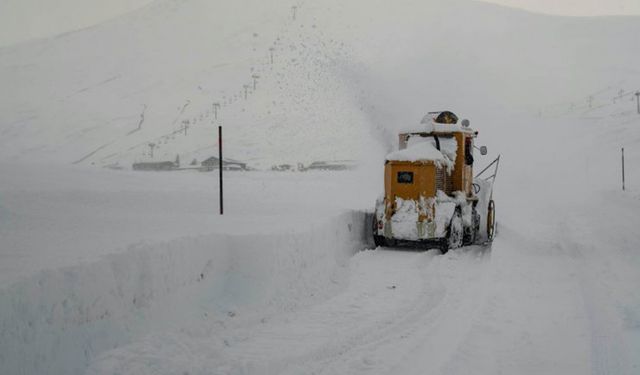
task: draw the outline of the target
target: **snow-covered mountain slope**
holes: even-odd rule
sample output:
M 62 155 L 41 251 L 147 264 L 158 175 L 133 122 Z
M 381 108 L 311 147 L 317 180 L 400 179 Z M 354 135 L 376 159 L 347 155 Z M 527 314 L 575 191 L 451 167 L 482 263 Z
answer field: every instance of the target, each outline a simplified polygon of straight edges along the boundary
M 0 46 L 12 46 L 36 38 L 46 38 L 88 27 L 94 26 L 114 17 L 120 16 L 143 6 L 154 0 L 112 0 L 108 1 L 92 0 L 59 0 L 54 3 L 45 3 L 35 0 L 5 0 L 0 5 Z
M 636 18 L 569 19 L 536 15 L 482 3 L 464 1 L 340 2 L 333 0 L 295 4 L 249 0 L 230 3 L 199 0 L 179 1 L 163 0 L 117 19 L 80 32 L 0 50 L 0 80 L 3 84 L 0 112 L 0 157 L 11 160 L 128 166 L 135 160 L 174 160 L 178 154 L 183 162 L 209 157 L 217 151 L 216 126 L 224 125 L 227 156 L 249 162 L 252 166 L 266 168 L 278 163 L 307 163 L 318 160 L 367 159 L 374 144 L 391 142 L 397 126 L 413 126 L 427 110 L 451 108 L 471 118 L 485 120 L 498 111 L 533 110 L 623 79 L 638 79 L 637 49 L 631 48 L 639 32 Z M 220 103 L 219 118 L 215 120 L 213 103 Z
M 326 39 L 313 23 L 301 24 L 292 22 L 291 7 L 254 1 L 228 2 L 187 1 L 161 1 L 120 19 L 56 39 L 2 50 L 3 73 L 1 80 L 11 89 L 3 90 L 2 147 L 5 157 L 27 160 L 50 160 L 62 162 L 109 164 L 123 160 L 130 162 L 150 157 L 148 143 L 155 143 L 154 159 L 172 159 L 180 153 L 184 161 L 193 157 L 206 158 L 216 151 L 216 125 L 225 125 L 226 155 L 258 164 L 282 161 L 308 161 L 328 159 L 354 159 L 358 157 L 358 141 L 365 133 L 363 116 L 355 112 L 351 91 L 340 77 L 338 65 L 348 51 L 337 42 Z M 213 102 L 220 103 L 219 121 L 215 121 Z M 254 90 L 254 74 L 259 77 Z M 274 48 L 272 65 L 270 48 Z

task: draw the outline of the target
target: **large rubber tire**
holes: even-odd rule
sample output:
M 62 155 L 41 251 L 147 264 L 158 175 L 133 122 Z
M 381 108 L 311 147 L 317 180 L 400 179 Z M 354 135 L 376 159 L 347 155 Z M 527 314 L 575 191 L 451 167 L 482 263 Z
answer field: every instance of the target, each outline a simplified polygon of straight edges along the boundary
M 456 210 L 451 220 L 447 234 L 447 244 L 448 250 L 452 249 L 456 249 L 463 246 L 464 234 L 464 228 L 461 214 L 459 210 Z
M 493 200 L 490 200 L 489 202 L 487 214 L 487 237 L 489 241 L 492 241 L 495 235 L 495 204 Z
M 441 251 L 441 252 L 443 255 L 447 253 L 449 249 L 448 238 L 442 238 L 439 244 L 439 248 Z
M 374 211 L 374 214 L 372 220 L 372 225 L 373 237 L 374 243 L 376 247 L 384 247 L 388 246 L 388 244 L 387 240 L 384 236 L 376 235 L 377 229 L 377 219 Z
M 479 234 L 480 222 L 480 216 L 474 207 L 472 210 L 472 221 L 471 226 L 464 228 L 464 238 L 463 242 L 464 246 L 472 245 L 476 243 Z
M 376 247 L 385 247 L 387 246 L 387 242 L 385 236 L 373 235 L 374 243 Z

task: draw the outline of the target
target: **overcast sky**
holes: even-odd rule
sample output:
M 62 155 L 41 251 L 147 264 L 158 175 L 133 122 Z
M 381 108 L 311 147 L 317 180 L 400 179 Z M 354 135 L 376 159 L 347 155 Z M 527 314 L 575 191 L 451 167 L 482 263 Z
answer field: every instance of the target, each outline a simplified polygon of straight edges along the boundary
M 91 26 L 148 4 L 154 0 L 61 0 L 53 1 L 31 0 L 0 0 L 0 46 L 10 45 L 26 41 L 35 38 L 51 36 L 85 27 Z M 624 15 L 640 15 L 640 0 L 483 0 L 490 2 L 542 13 L 573 16 Z M 234 1 L 232 0 L 210 0 L 214 1 Z M 286 2 L 290 0 L 269 0 Z
M 535 12 L 569 16 L 590 16 L 613 15 L 640 15 L 640 0 L 482 0 L 489 2 L 524 9 Z

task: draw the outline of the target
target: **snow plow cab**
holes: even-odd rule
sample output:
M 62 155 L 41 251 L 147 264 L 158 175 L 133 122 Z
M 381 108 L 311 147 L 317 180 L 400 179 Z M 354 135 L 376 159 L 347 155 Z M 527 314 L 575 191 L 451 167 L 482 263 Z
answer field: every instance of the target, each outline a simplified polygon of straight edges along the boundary
M 421 122 L 421 131 L 401 133 L 399 137 L 399 149 L 386 156 L 384 174 L 384 195 L 377 200 L 373 220 L 373 233 L 376 246 L 394 246 L 401 242 L 412 243 L 425 248 L 439 247 L 443 252 L 466 245 L 486 242 L 492 238 L 494 222 L 493 205 L 491 198 L 492 182 L 484 180 L 474 181 L 473 175 L 474 155 L 474 141 L 479 133 L 470 128 L 468 120 L 458 121 L 458 117 L 451 112 L 430 112 Z M 481 147 L 481 155 L 486 154 L 486 147 Z

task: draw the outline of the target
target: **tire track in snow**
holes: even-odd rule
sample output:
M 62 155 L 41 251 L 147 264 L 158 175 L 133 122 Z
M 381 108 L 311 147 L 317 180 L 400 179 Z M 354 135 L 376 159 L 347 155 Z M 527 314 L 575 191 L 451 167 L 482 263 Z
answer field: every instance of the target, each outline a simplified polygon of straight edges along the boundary
M 454 350 L 458 343 L 453 337 L 461 338 L 466 329 L 459 324 L 459 314 L 470 314 L 469 309 L 461 308 L 462 302 L 474 298 L 468 298 L 474 289 L 468 282 L 468 276 L 477 272 L 467 272 L 466 265 L 471 264 L 480 274 L 483 267 L 477 267 L 487 258 L 488 250 L 478 247 L 470 247 L 442 256 L 434 256 L 438 252 L 430 252 L 430 257 L 420 260 L 421 264 L 415 269 L 420 275 L 420 290 L 410 305 L 402 307 L 392 322 L 383 327 L 376 329 L 363 328 L 368 334 L 347 338 L 343 346 L 344 350 L 335 356 L 329 356 L 313 365 L 306 363 L 304 368 L 315 368 L 319 374 L 346 373 L 354 374 L 365 373 L 400 373 L 422 371 L 420 359 L 417 365 L 411 359 L 430 357 L 432 368 L 437 368 L 440 362 L 447 358 L 447 352 Z M 408 271 L 398 267 L 394 272 L 401 273 Z M 406 362 L 410 364 L 409 368 L 401 365 Z
M 412 330 L 411 337 L 404 345 L 406 355 L 399 360 L 384 373 L 441 373 L 449 360 L 454 357 L 473 326 L 474 318 L 484 305 L 486 298 L 486 279 L 491 253 L 491 247 L 472 246 L 438 258 L 439 262 L 429 269 L 425 270 L 425 289 L 434 283 L 439 284 L 446 290 L 446 294 L 436 308 L 426 314 L 416 310 L 415 320 L 407 325 L 406 330 Z M 388 352 L 393 348 L 389 347 L 384 350 Z
M 188 368 L 190 374 L 268 374 L 331 373 L 352 374 L 389 372 L 405 359 L 405 353 L 419 357 L 428 353 L 412 350 L 417 348 L 429 351 L 432 346 L 442 347 L 443 338 L 451 335 L 451 328 L 458 326 L 459 318 L 469 313 L 465 302 L 477 290 L 471 287 L 468 269 L 475 268 L 481 274 L 483 267 L 477 266 L 487 259 L 487 253 L 474 247 L 440 256 L 438 251 L 420 253 L 379 249 L 359 253 L 350 260 L 350 280 L 339 294 L 316 304 L 267 318 L 253 324 L 230 327 L 204 335 L 162 335 L 119 350 L 101 364 L 125 374 L 134 374 L 151 370 L 158 374 L 170 373 L 174 370 Z M 449 339 L 444 352 L 452 351 L 459 343 Z M 454 334 L 459 339 L 464 338 L 465 326 Z M 390 350 L 395 351 L 393 356 L 380 355 Z
M 589 264 L 590 258 L 584 253 L 597 254 L 598 250 L 595 246 L 582 244 L 572 240 L 576 237 L 573 230 L 563 223 L 559 226 L 565 234 L 569 233 L 570 237 L 560 235 L 561 241 L 558 246 L 568 255 L 572 267 L 578 276 L 581 296 L 584 302 L 585 310 L 590 330 L 591 364 L 591 375 L 626 375 L 631 373 L 627 365 L 629 363 L 628 359 L 627 347 L 620 326 L 615 323 L 619 320 L 612 308 L 613 304 L 607 293 L 603 291 L 599 281 L 595 276 L 599 276 L 593 266 Z
M 552 374 L 559 373 L 584 374 L 589 372 L 589 359 L 588 326 L 573 264 L 566 264 L 567 254 L 554 242 L 524 233 L 519 228 L 504 226 L 494 244 L 489 270 L 482 278 L 484 295 L 474 305 L 477 311 L 460 319 L 460 324 L 466 324 L 470 327 L 457 349 L 442 367 L 433 372 L 451 375 L 474 374 Z
M 249 373 L 278 373 L 287 374 L 331 372 L 332 365 L 338 364 L 338 373 L 350 373 L 349 363 L 354 351 L 367 345 L 394 336 L 400 324 L 425 301 L 420 299 L 423 294 L 420 271 L 421 266 L 427 266 L 433 262 L 436 251 L 422 254 L 378 249 L 357 254 L 351 261 L 352 270 L 350 283 L 343 293 L 306 311 L 295 312 L 285 317 L 274 327 L 269 327 L 254 339 L 250 349 L 245 346 L 228 365 L 235 366 L 243 362 L 242 357 L 249 355 L 253 359 L 250 364 L 244 363 L 243 370 Z M 279 348 L 278 353 L 264 354 L 264 348 L 274 345 Z M 428 303 L 438 306 L 441 296 L 437 296 Z

